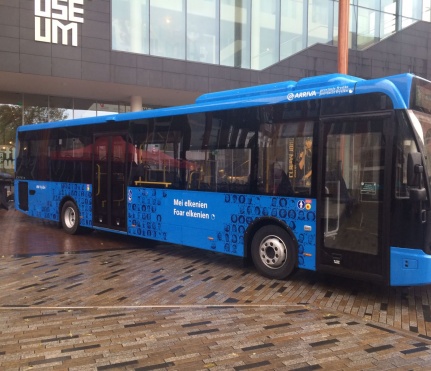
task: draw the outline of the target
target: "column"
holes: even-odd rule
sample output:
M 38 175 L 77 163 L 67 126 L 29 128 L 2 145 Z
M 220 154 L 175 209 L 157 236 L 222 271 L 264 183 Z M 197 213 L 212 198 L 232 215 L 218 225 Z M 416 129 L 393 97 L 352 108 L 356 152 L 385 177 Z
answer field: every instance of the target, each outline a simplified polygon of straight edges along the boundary
M 140 96 L 132 96 L 130 100 L 130 105 L 132 113 L 133 112 L 140 111 L 143 109 L 142 102 L 142 97 Z
M 348 74 L 348 56 L 349 50 L 348 46 L 349 38 L 349 14 L 350 0 L 339 0 L 339 17 L 338 40 L 338 72 L 344 74 Z

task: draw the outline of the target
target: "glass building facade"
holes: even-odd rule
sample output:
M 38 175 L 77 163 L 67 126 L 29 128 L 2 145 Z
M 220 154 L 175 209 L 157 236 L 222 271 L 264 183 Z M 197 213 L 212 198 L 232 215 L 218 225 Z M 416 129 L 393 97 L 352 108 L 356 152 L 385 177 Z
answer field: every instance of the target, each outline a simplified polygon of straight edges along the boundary
M 334 0 L 112 0 L 112 49 L 120 51 L 257 70 L 262 70 L 316 43 L 336 45 L 338 30 L 338 1 Z M 350 0 L 350 48 L 359 50 L 367 47 L 419 20 L 430 21 L 430 10 L 431 0 Z
M 4 72 L 14 71 L 18 75 L 50 77 L 52 84 L 68 86 L 69 80 L 98 82 L 106 84 L 106 89 L 115 90 L 117 85 L 130 86 L 137 93 L 110 99 L 99 99 L 96 93 L 78 97 L 75 90 L 64 89 L 64 97 L 39 93 L 37 89 L 22 83 L 23 89 L 18 86 L 10 91 L 0 91 L 0 172 L 13 172 L 14 146 L 16 127 L 22 124 L 110 114 L 114 112 L 127 112 L 132 110 L 132 95 L 139 97 L 140 89 L 154 89 L 161 96 L 151 103 L 142 102 L 145 108 L 167 104 L 163 96 L 165 91 L 202 93 L 205 89 L 214 91 L 252 84 L 259 80 L 256 76 L 263 70 L 293 56 L 289 63 L 305 49 L 317 43 L 337 46 L 339 0 L 95 0 L 84 3 L 83 14 L 85 29 L 80 29 L 79 46 L 48 45 L 33 39 L 29 31 L 28 14 L 20 11 L 15 2 L 0 4 L 1 14 L 10 14 L 0 18 L 0 35 L 3 41 L 2 59 Z M 350 0 L 350 49 L 366 51 L 368 47 L 418 21 L 431 21 L 431 0 Z M 307 76 L 307 67 L 301 69 L 296 63 L 288 73 L 276 74 L 281 79 Z M 206 64 L 195 77 L 192 65 L 187 73 L 182 60 Z M 417 54 L 417 62 L 426 65 L 427 53 L 418 53 L 407 45 L 405 55 Z M 234 67 L 246 70 L 245 74 L 226 68 L 212 68 L 211 77 L 205 68 L 209 65 Z M 165 62 L 147 56 L 170 59 L 166 74 L 163 68 L 153 68 L 156 63 L 161 65 Z M 231 85 L 231 74 L 241 75 L 240 79 Z M 14 22 L 22 13 L 23 18 L 18 29 Z M 326 73 L 325 68 L 308 73 Z M 411 70 L 409 65 L 403 65 L 404 70 Z M 154 66 L 146 68 L 147 61 Z M 301 62 L 308 59 L 305 55 Z

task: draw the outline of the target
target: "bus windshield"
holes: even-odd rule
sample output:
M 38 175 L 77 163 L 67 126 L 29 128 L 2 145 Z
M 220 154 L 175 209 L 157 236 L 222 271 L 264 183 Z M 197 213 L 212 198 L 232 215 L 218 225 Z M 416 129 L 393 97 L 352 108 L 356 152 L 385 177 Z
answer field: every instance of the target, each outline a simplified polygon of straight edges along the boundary
M 423 145 L 423 151 L 426 163 L 427 172 L 431 182 L 431 102 L 431 83 L 428 81 L 414 76 L 411 94 L 411 104 L 412 110 L 409 110 L 409 115 L 415 129 L 418 134 L 419 139 Z
M 415 111 L 409 111 L 409 115 L 414 125 L 413 125 L 418 132 L 420 140 L 422 140 L 423 148 L 423 152 L 425 160 L 425 168 L 426 166 L 428 176 L 431 183 L 431 114 L 423 112 Z

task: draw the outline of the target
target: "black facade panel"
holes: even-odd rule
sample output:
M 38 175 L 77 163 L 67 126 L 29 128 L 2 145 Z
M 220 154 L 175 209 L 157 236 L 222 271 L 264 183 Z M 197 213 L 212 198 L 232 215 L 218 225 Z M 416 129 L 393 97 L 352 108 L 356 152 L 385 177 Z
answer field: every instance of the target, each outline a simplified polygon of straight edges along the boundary
M 82 62 L 82 79 L 85 80 L 101 82 L 111 82 L 110 75 L 110 65 L 106 64 L 86 62 Z
M 186 84 L 186 77 L 184 74 L 176 73 L 164 72 L 166 73 L 163 73 L 162 83 L 162 87 L 168 89 L 180 90 L 184 89 L 184 88 Z
M 46 57 L 50 58 L 52 55 L 52 45 L 47 43 L 40 43 L 36 42 L 33 40 L 24 39 L 20 39 L 19 42 L 19 51 L 21 55 L 25 54 L 29 55 L 33 55 L 37 56 Z
M 13 52 L 18 53 L 19 51 L 19 46 L 18 39 L 9 37 L 6 37 L 0 36 L 0 51 Z
M 137 56 L 136 54 L 126 53 L 112 52 L 111 55 L 111 64 L 118 66 L 136 68 L 137 66 Z
M 185 74 L 186 72 L 186 68 L 187 62 L 183 61 L 179 61 L 175 60 L 166 59 L 164 60 L 163 61 L 163 71 L 168 72 L 170 72 L 180 74 Z
M 83 85 L 90 83 L 109 83 L 108 89 L 114 95 L 119 86 L 130 88 L 129 96 L 150 94 L 152 88 L 159 93 L 164 89 L 174 94 L 178 91 L 189 93 L 188 97 L 195 97 L 203 93 L 277 81 L 294 80 L 313 75 L 337 72 L 337 47 L 324 44 L 316 44 L 262 71 L 243 69 L 113 51 L 111 49 L 111 0 L 84 0 L 84 22 L 77 25 L 77 46 L 72 46 L 72 37 L 68 34 L 68 45 L 62 45 L 60 39 L 58 44 L 35 41 L 35 0 L 20 0 L 12 1 L 0 0 L 0 74 L 12 72 L 21 74 L 22 81 L 28 77 L 23 74 L 76 80 Z M 362 51 L 350 51 L 351 57 L 349 67 L 350 73 L 365 78 L 372 78 L 394 73 L 413 72 L 430 79 L 431 71 L 427 63 L 431 56 L 431 51 L 428 47 L 431 43 L 431 22 L 418 22 L 403 30 Z M 16 82 L 15 89 L 19 92 L 23 91 L 25 83 Z
M 143 55 L 138 55 L 137 58 L 137 66 L 138 68 L 150 70 L 154 71 L 162 71 L 163 69 L 163 58 L 159 57 L 154 57 Z
M 152 74 L 152 71 L 147 70 L 138 68 L 137 70 L 136 83 L 141 86 L 149 86 L 149 78 L 151 72 Z
M 9 1 L 7 6 L 6 4 L 1 6 L 0 17 L 0 25 L 4 25 L 15 26 L 20 24 L 19 13 L 19 6 L 18 2 L 13 1 Z
M 110 31 L 110 24 L 105 22 L 93 21 L 86 19 L 82 25 L 82 33 L 83 37 L 92 37 L 98 39 L 103 39 L 107 40 L 111 38 Z M 85 13 L 84 16 L 85 18 Z
M 52 58 L 52 76 L 58 76 L 77 79 L 81 79 L 82 63 L 80 60 L 72 60 L 57 58 Z
M 94 49 L 96 50 L 111 51 L 111 48 L 110 39 L 98 39 L 91 37 L 87 37 L 83 36 L 81 40 L 80 48 L 85 48 Z
M 82 53 L 81 48 L 74 48 L 67 46 L 66 46 L 59 44 L 54 44 L 56 45 L 52 45 L 52 57 L 54 58 L 58 58 L 67 59 L 73 61 L 81 61 L 82 59 Z
M 89 62 L 98 63 L 98 62 L 103 60 L 107 64 L 109 64 L 111 60 L 111 54 L 109 51 L 105 50 L 94 49 L 92 48 L 83 47 L 81 48 L 82 52 L 82 61 Z
M 10 72 L 14 72 L 19 73 L 20 67 L 19 53 L 12 53 L 1 51 L 0 52 L 0 71 Z
M 149 85 L 152 87 L 161 88 L 163 85 L 162 78 L 163 80 L 163 73 L 160 71 L 150 71 L 149 76 Z
M 136 84 L 137 76 L 136 71 L 137 73 L 136 68 L 117 66 L 113 66 L 113 82 L 122 84 L 126 84 L 131 85 Z
M 51 66 L 52 58 L 45 56 L 39 56 L 27 54 L 20 54 L 20 67 L 21 65 L 20 71 L 21 73 L 39 75 L 44 75 L 48 76 L 52 75 L 52 70 Z
M 2 25 L 0 28 L 0 35 L 1 37 L 5 37 L 19 39 L 20 34 L 19 31 L 19 27 L 13 25 L 9 25 L 3 24 Z

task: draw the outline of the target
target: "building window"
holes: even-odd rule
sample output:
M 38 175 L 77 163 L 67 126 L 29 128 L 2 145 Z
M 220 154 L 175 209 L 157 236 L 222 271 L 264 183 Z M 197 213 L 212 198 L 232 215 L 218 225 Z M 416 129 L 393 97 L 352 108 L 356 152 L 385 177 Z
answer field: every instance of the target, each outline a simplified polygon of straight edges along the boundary
M 316 43 L 336 45 L 338 34 L 338 0 L 179 0 L 174 1 L 158 0 L 112 0 L 112 46 L 113 50 L 248 69 L 262 70 Z M 350 0 L 350 47 L 354 49 L 363 49 L 396 32 L 420 20 L 430 21 L 431 0 Z
M 162 0 L 151 0 L 150 5 L 150 55 L 179 59 L 185 60 L 185 0 L 170 1 Z
M 219 40 L 218 21 L 219 17 L 218 12 L 218 1 L 214 0 L 208 0 L 204 1 L 200 0 L 187 0 L 187 60 L 215 64 L 219 64 Z
M 112 0 L 112 49 L 114 50 L 144 54 L 149 54 L 149 0 Z
M 285 1 L 281 2 L 280 15 L 280 59 L 284 59 L 305 48 L 307 37 L 307 33 L 305 29 L 307 23 L 304 17 L 306 15 L 306 11 L 304 11 L 304 2 L 300 0 L 294 0 L 292 1 Z
M 250 68 L 250 48 L 251 38 L 250 33 L 251 11 L 251 2 L 242 0 L 220 0 L 220 65 L 245 68 Z
M 251 69 L 260 70 L 274 64 L 279 60 L 280 30 L 280 11 L 279 7 L 280 3 L 278 0 L 254 0 L 252 3 L 252 7 L 251 52 Z

